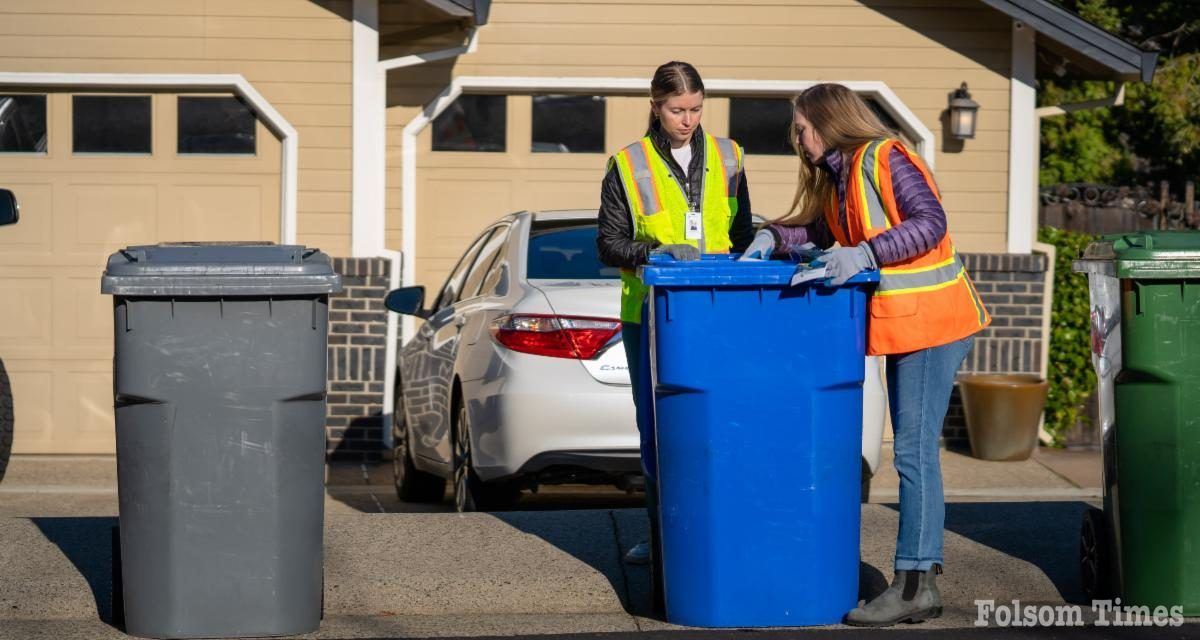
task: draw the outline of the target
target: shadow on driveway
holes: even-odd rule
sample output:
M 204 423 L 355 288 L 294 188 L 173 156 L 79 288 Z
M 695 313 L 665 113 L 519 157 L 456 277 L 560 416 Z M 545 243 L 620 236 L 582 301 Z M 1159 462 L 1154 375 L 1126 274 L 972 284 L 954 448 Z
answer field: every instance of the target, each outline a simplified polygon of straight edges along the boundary
M 1077 501 L 1048 501 L 1044 502 L 1005 502 L 947 503 L 945 529 L 977 543 L 1034 565 L 1046 575 L 1065 602 L 1075 604 L 1090 604 L 1078 583 L 1078 542 L 1082 515 L 1089 507 L 1088 503 Z M 898 503 L 883 505 L 898 511 Z
M 100 619 L 107 624 L 113 625 L 112 597 L 113 531 L 118 524 L 118 519 L 114 517 L 36 517 L 30 519 L 45 537 L 59 548 L 85 579 L 92 593 Z

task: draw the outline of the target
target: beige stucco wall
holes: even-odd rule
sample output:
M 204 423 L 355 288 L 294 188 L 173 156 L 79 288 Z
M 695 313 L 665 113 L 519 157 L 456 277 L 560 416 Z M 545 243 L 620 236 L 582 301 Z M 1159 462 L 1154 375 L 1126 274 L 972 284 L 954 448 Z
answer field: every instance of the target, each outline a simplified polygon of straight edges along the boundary
M 428 102 L 456 76 L 573 76 L 649 78 L 657 64 L 673 59 L 690 60 L 706 78 L 757 80 L 876 80 L 885 82 L 937 137 L 936 167 L 954 237 L 962 251 L 999 252 L 1005 251 L 1009 83 L 1011 20 L 973 0 L 765 0 L 753 3 L 658 0 L 594 0 L 584 3 L 496 0 L 489 23 L 479 31 L 478 51 L 450 61 L 394 71 L 389 75 L 387 245 L 400 248 L 400 131 Z M 469 240 L 486 222 L 514 209 L 549 207 L 595 207 L 605 154 L 529 154 L 528 97 L 508 100 L 508 154 L 430 152 L 430 128 L 419 139 L 417 247 L 418 283 L 436 286 Z M 750 155 L 747 164 L 755 212 L 770 216 L 784 212 L 794 186 L 795 158 Z M 981 107 L 977 137 L 962 144 L 944 142 L 942 121 L 949 93 L 965 80 Z M 640 134 L 645 122 L 645 98 L 620 97 L 609 99 L 606 144 L 610 153 Z M 706 107 L 705 127 L 715 134 L 727 133 L 728 103 L 715 96 Z M 473 189 L 462 188 L 463 180 L 475 181 Z
M 297 217 L 298 242 L 316 246 L 336 256 L 350 253 L 351 127 L 351 0 L 4 0 L 0 5 L 0 71 L 86 73 L 240 73 L 298 130 L 300 143 Z

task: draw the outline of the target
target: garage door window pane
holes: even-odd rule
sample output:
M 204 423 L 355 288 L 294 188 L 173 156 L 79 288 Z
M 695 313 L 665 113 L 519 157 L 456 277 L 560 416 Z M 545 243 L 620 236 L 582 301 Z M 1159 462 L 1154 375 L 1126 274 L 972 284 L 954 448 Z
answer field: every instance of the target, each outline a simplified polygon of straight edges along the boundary
M 434 151 L 468 151 L 505 152 L 506 126 L 506 96 L 482 95 L 462 95 L 433 121 L 433 142 L 432 147 Z
M 532 97 L 532 152 L 599 153 L 604 152 L 605 122 L 605 99 L 601 96 L 580 96 L 547 95 Z
M 151 96 L 73 96 L 73 150 L 77 153 L 134 153 L 147 154 L 151 152 Z
M 233 97 L 178 97 L 178 154 L 254 154 L 256 150 L 256 116 L 240 99 Z
M 46 111 L 46 96 L 22 95 L 0 95 L 0 153 L 45 153 L 47 148 Z
M 793 155 L 794 151 L 788 138 L 792 114 L 790 100 L 783 98 L 730 98 L 730 121 L 729 125 L 730 137 L 737 141 L 747 153 L 774 155 Z
M 909 146 L 912 147 L 913 143 L 910 137 L 905 134 L 898 121 L 889 113 L 884 108 L 876 99 L 864 97 L 864 100 L 869 107 L 881 121 L 884 125 L 893 131 L 893 133 Z

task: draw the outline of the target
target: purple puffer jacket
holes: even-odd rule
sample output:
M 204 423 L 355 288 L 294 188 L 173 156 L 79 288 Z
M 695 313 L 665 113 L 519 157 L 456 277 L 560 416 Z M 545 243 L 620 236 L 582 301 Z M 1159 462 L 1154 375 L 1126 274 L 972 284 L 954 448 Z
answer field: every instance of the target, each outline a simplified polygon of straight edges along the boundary
M 868 243 L 879 265 L 895 264 L 929 251 L 935 247 L 947 233 L 947 223 L 944 209 L 919 170 L 901 151 L 893 146 L 889 155 L 895 199 L 903 220 L 900 224 L 870 239 Z M 793 226 L 775 224 L 767 227 L 775 235 L 777 251 L 783 252 L 809 241 L 822 248 L 827 248 L 836 241 L 823 217 L 810 224 Z M 834 148 L 827 152 L 821 165 L 830 175 L 837 185 L 839 206 L 839 219 L 844 229 L 846 212 L 845 204 L 846 182 L 843 155 Z

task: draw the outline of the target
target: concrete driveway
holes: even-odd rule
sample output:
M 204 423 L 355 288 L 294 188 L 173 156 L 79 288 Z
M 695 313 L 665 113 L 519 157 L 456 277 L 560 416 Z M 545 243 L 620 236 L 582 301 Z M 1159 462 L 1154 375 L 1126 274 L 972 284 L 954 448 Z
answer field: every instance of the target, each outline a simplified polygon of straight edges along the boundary
M 325 538 L 326 620 L 316 638 L 448 637 L 556 633 L 643 632 L 679 629 L 649 615 L 649 570 L 622 564 L 622 554 L 648 534 L 640 496 L 587 487 L 551 489 L 523 499 L 518 511 L 492 514 L 449 514 L 449 505 L 409 505 L 396 500 L 387 466 L 338 465 L 330 468 Z M 1076 576 L 1076 548 L 1080 515 L 1099 493 L 1089 482 L 1086 460 L 1068 461 L 1085 471 L 1033 460 L 1017 463 L 982 463 L 954 453 L 944 453 L 947 495 L 946 572 L 939 581 L 947 605 L 943 618 L 918 628 L 974 629 L 979 599 L 1028 604 L 1083 603 Z M 115 465 L 111 458 L 17 458 L 0 487 L 0 561 L 7 579 L 0 581 L 0 638 L 85 638 L 126 637 L 105 622 L 110 619 L 111 531 L 116 522 Z M 897 523 L 892 471 L 884 469 L 872 489 L 875 503 L 863 505 L 861 596 L 867 598 L 887 586 Z

